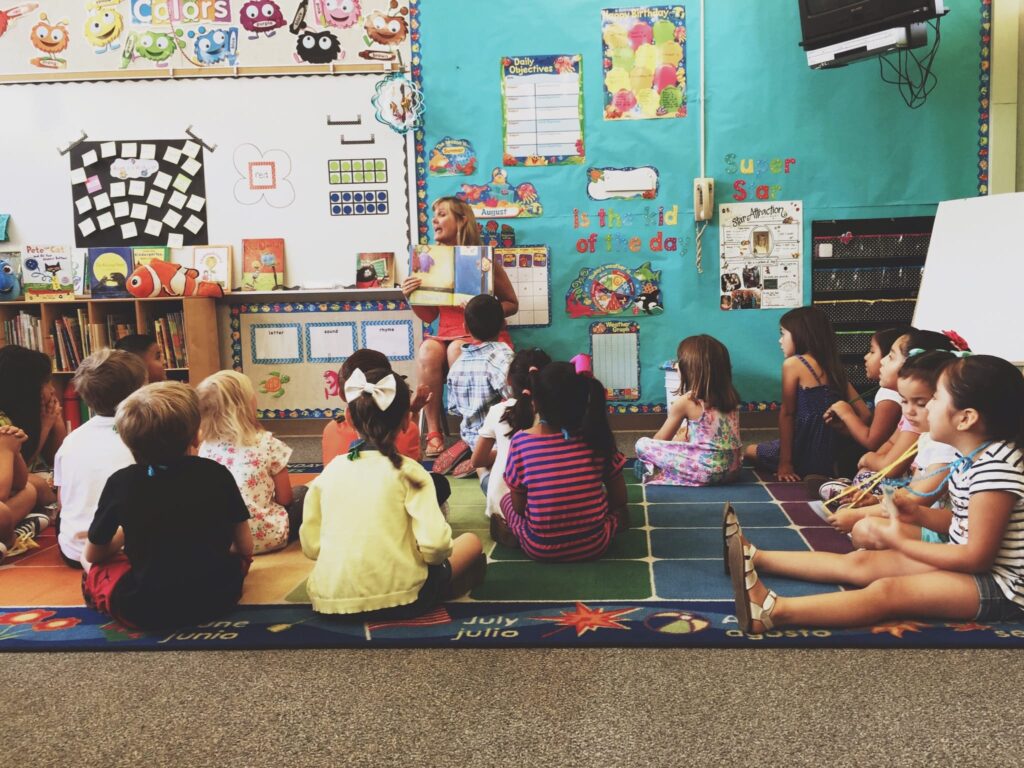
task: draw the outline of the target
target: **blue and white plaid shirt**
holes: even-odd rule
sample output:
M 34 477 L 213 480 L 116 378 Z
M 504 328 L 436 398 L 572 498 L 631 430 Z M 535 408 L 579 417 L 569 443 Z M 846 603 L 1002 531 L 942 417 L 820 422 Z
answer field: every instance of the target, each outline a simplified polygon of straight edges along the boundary
M 462 416 L 460 431 L 461 438 L 472 448 L 490 407 L 503 399 L 506 388 L 508 370 L 514 354 L 507 344 L 497 341 L 464 344 L 460 356 L 450 370 L 447 379 L 447 391 L 448 412 Z

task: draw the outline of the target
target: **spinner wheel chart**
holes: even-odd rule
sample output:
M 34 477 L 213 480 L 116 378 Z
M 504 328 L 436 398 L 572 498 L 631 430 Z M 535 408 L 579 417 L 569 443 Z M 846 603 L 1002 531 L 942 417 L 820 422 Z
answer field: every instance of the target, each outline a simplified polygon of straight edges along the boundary
M 611 267 L 594 274 L 590 287 L 589 293 L 595 307 L 603 313 L 610 314 L 620 313 L 634 303 L 640 294 L 640 287 L 636 281 L 630 274 L 619 268 Z

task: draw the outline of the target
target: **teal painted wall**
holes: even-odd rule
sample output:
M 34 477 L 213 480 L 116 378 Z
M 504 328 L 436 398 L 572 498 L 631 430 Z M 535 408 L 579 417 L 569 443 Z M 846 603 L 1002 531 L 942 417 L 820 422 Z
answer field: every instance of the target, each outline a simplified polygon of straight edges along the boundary
M 712 333 L 730 348 L 737 385 L 745 402 L 779 400 L 781 356 L 776 340 L 780 310 L 720 311 L 717 218 L 704 234 L 703 275 L 695 271 L 691 184 L 700 171 L 699 2 L 686 2 L 688 34 L 686 52 L 689 116 L 682 119 L 605 122 L 603 116 L 601 9 L 625 4 L 592 0 L 522 0 L 501 5 L 468 0 L 423 0 L 420 7 L 426 152 L 443 136 L 467 137 L 478 151 L 478 171 L 471 177 L 427 177 L 427 200 L 455 193 L 461 183 L 484 184 L 502 157 L 500 62 L 502 55 L 583 54 L 586 159 L 583 165 L 508 169 L 510 184 L 529 181 L 538 188 L 545 212 L 541 218 L 501 220 L 515 227 L 519 244 L 547 244 L 552 251 L 552 327 L 514 331 L 517 345 L 537 345 L 564 359 L 589 348 L 589 319 L 570 319 L 564 312 L 564 294 L 581 267 L 615 262 L 632 268 L 650 260 L 662 273 L 664 315 L 609 318 L 637 320 L 641 326 L 642 404 L 664 403 L 663 373 L 657 367 L 672 356 L 679 339 L 694 333 Z M 734 180 L 745 178 L 752 202 L 757 184 L 781 185 L 778 199 L 805 202 L 804 295 L 810 300 L 811 220 L 932 214 L 938 201 L 975 195 L 977 182 L 980 3 L 976 0 L 946 0 L 951 12 L 942 22 L 942 42 L 935 64 L 938 86 L 921 109 L 907 109 L 894 86 L 881 82 L 877 61 L 866 61 L 835 71 L 810 71 L 801 47 L 797 0 L 709 0 L 706 25 L 707 174 L 716 178 L 718 203 L 732 200 Z M 592 201 L 585 192 L 587 167 L 628 167 L 648 164 L 659 167 L 662 185 L 656 201 Z M 635 225 L 616 230 L 592 228 L 573 230 L 573 209 L 595 214 L 603 207 L 624 214 L 679 205 L 677 227 Z M 758 177 L 727 173 L 729 153 L 740 159 L 796 158 L 788 176 L 762 168 Z M 641 236 L 645 245 L 640 253 L 603 251 L 603 236 L 609 232 Z M 646 243 L 660 230 L 686 245 L 681 253 L 650 253 Z M 595 231 L 602 237 L 597 254 L 577 254 L 576 241 Z

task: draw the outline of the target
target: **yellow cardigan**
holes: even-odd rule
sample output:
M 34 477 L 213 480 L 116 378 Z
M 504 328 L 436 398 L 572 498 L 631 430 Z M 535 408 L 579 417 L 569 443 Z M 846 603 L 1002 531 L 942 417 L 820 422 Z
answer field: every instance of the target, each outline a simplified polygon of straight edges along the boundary
M 306 583 L 314 610 L 321 613 L 347 614 L 405 605 L 414 601 L 427 576 L 427 564 L 441 564 L 452 554 L 452 530 L 442 515 L 430 475 L 419 463 L 404 457 L 401 471 L 396 470 L 387 457 L 376 451 L 364 450 L 352 461 L 345 453 L 335 458 L 311 484 L 305 498 L 300 540 L 304 554 L 317 562 Z M 422 487 L 415 489 L 409 480 L 418 480 Z

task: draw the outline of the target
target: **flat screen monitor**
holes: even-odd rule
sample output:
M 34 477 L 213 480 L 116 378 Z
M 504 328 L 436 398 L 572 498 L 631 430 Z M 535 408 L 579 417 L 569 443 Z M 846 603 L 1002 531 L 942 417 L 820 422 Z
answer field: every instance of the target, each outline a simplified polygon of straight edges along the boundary
M 802 45 L 808 49 L 820 48 L 895 27 L 904 27 L 936 17 L 940 12 L 936 7 L 943 4 L 934 0 L 799 0 L 803 38 Z

